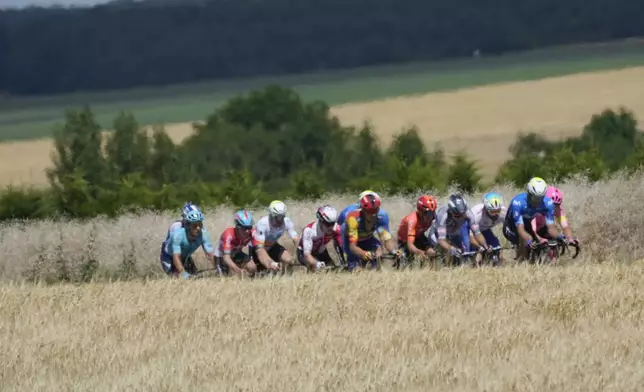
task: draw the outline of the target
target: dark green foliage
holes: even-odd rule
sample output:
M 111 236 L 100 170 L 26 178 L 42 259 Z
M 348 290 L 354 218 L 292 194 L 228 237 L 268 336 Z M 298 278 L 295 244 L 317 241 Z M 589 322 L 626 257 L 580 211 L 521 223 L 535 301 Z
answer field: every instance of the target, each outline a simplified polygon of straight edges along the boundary
M 233 99 L 210 116 L 204 124 L 195 126 L 195 133 L 176 146 L 161 127 L 150 136 L 138 126 L 136 118 L 123 112 L 114 121 L 114 131 L 102 146 L 101 134 L 89 108 L 67 111 L 65 123 L 56 129 L 53 167 L 48 173 L 51 186 L 48 190 L 8 188 L 0 199 L 0 219 L 21 219 L 55 217 L 87 218 L 99 215 L 113 217 L 121 213 L 149 209 L 160 210 L 177 209 L 188 199 L 204 207 L 224 203 L 240 208 L 266 204 L 274 199 L 322 199 L 326 193 L 349 191 L 357 193 L 367 188 L 392 193 L 441 192 L 454 185 L 464 194 L 479 190 L 481 179 L 476 163 L 463 153 L 457 154 L 448 162 L 442 149 L 438 146 L 430 152 L 423 143 L 416 128 L 403 129 L 383 151 L 369 123 L 358 128 L 343 127 L 322 102 L 305 102 L 290 89 L 272 86 Z M 552 143 L 534 134 L 520 136 L 512 147 L 513 158 L 503 165 L 496 179 L 522 185 L 533 175 L 560 182 L 581 172 L 596 181 L 624 165 L 634 171 L 644 163 L 644 143 L 632 114 L 624 110 L 617 113 L 608 110 L 592 118 L 581 137 Z M 96 273 L 97 264 L 88 256 L 87 260 L 80 260 L 81 270 L 73 273 L 85 281 Z M 137 265 L 126 262 L 132 258 L 133 250 L 126 250 L 124 256 L 124 277 Z
M 87 90 L 104 90 L 146 85 L 165 85 L 191 81 L 348 68 L 359 66 L 470 56 L 477 48 L 485 55 L 563 44 L 609 40 L 644 35 L 644 2 L 636 0 L 571 0 L 475 1 L 455 2 L 444 0 L 359 0 L 184 1 L 148 1 L 119 1 L 90 8 L 50 9 L 31 7 L 24 10 L 0 11 L 0 89 L 15 94 L 46 94 Z M 283 114 L 278 109 L 275 118 Z
M 453 163 L 449 169 L 448 180 L 448 184 L 456 186 L 461 193 L 471 194 L 478 189 L 482 177 L 480 174 L 475 162 L 473 160 L 469 160 L 465 153 L 463 152 L 455 155 L 453 159 Z
M 625 167 L 636 169 L 642 160 L 642 132 L 638 130 L 636 120 L 632 112 L 622 108 L 618 112 L 608 109 L 599 114 L 593 115 L 590 122 L 585 126 L 580 137 L 572 138 L 559 142 L 549 141 L 535 134 L 521 135 L 510 150 L 512 157 L 500 169 L 496 181 L 508 181 L 520 186 L 534 176 L 540 176 L 549 181 L 559 182 L 578 174 L 585 174 L 592 182 Z

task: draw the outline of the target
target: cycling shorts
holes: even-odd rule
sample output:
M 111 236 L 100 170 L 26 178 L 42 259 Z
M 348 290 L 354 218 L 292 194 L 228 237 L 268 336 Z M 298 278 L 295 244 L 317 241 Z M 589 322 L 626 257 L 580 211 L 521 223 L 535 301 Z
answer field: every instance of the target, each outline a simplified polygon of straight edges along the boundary
M 250 261 L 251 261 L 251 257 L 245 253 L 240 251 L 240 252 L 233 253 L 230 255 L 235 265 L 241 268 Z M 230 271 L 228 265 L 224 262 L 223 257 L 216 257 L 215 262 L 218 273 L 222 275 L 228 275 Z

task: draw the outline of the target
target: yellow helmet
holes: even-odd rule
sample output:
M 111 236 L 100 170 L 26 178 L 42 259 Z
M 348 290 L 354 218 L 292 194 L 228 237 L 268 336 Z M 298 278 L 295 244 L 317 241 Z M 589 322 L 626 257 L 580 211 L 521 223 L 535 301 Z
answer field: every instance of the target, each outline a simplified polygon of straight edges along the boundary
M 380 196 L 375 192 L 371 190 L 366 190 L 361 193 L 360 192 L 359 198 L 359 202 L 364 196 L 369 195 L 373 195 L 376 199 L 380 200 Z

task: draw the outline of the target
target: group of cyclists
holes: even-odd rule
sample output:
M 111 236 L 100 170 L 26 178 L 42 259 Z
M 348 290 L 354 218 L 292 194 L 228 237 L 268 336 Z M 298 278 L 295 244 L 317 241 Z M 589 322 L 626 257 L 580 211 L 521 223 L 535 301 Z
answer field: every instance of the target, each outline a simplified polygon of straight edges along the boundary
M 375 191 L 367 190 L 361 193 L 357 203 L 348 206 L 340 212 L 330 205 L 319 206 L 316 213 L 316 219 L 304 226 L 301 234 L 296 231 L 294 223 L 287 215 L 287 208 L 284 202 L 277 200 L 270 203 L 267 214 L 256 221 L 250 211 L 242 209 L 234 213 L 232 225 L 222 232 L 215 246 L 211 242 L 209 232 L 203 227 L 204 215 L 200 208 L 189 202 L 183 207 L 182 218 L 171 225 L 161 248 L 160 260 L 165 273 L 187 279 L 197 272 L 192 256 L 200 246 L 220 275 L 254 275 L 262 271 L 286 271 L 299 264 L 314 272 L 336 264 L 328 251 L 328 245 L 332 243 L 340 261 L 348 271 L 357 272 L 365 268 L 377 268 L 377 262 L 385 252 L 393 255 L 394 267 L 403 259 L 434 258 L 440 254 L 450 260 L 467 252 L 475 252 L 474 265 L 480 264 L 484 255 L 499 247 L 501 242 L 491 229 L 501 224 L 504 237 L 515 247 L 518 258 L 525 258 L 528 250 L 552 239 L 578 245 L 563 209 L 563 193 L 554 186 L 548 186 L 542 178 L 534 177 L 526 184 L 525 191 L 516 195 L 507 206 L 499 193 L 487 192 L 480 203 L 470 207 L 461 194 L 450 194 L 446 204 L 439 207 L 437 199 L 431 195 L 421 195 L 416 202 L 416 208 L 401 220 L 398 227 L 396 242 L 389 228 L 389 214 L 381 207 L 381 198 Z M 285 234 L 292 240 L 297 253 L 293 256 L 278 242 Z M 501 264 L 504 257 L 499 253 Z

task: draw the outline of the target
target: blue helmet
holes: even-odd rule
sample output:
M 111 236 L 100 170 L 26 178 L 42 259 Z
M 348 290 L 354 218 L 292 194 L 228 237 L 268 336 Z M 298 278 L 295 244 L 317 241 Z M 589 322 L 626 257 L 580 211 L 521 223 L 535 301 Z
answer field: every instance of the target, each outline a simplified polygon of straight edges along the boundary
M 239 226 L 249 228 L 253 226 L 253 216 L 251 212 L 246 210 L 240 210 L 234 213 L 234 219 L 236 226 Z
M 185 219 L 187 219 L 187 215 L 192 211 L 200 211 L 200 208 L 196 205 L 194 204 L 190 201 L 189 201 L 185 203 L 182 209 L 182 217 Z
M 192 223 L 196 223 L 201 222 L 204 220 L 204 216 L 200 210 L 198 209 L 197 209 L 189 211 L 187 214 L 186 213 L 184 218 L 187 222 Z
M 483 197 L 483 201 L 485 209 L 489 211 L 494 211 L 499 210 L 503 207 L 504 201 L 503 203 L 503 198 L 499 193 L 493 192 L 488 192 Z

